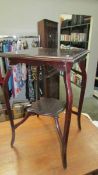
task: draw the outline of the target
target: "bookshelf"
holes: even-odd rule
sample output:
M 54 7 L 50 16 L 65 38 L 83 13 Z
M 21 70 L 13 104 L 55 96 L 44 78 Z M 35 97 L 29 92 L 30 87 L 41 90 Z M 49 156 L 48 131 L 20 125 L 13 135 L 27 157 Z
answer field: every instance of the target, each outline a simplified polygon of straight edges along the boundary
M 60 45 L 61 49 L 63 49 L 67 47 L 69 48 L 70 47 L 75 47 L 87 49 L 88 47 L 89 38 L 90 22 L 91 18 L 90 16 L 80 15 L 61 15 L 60 22 L 61 23 L 60 28 Z M 72 68 L 71 77 L 71 81 L 75 84 L 80 87 L 81 85 L 81 77 L 78 72 L 80 71 L 80 70 L 77 64 Z

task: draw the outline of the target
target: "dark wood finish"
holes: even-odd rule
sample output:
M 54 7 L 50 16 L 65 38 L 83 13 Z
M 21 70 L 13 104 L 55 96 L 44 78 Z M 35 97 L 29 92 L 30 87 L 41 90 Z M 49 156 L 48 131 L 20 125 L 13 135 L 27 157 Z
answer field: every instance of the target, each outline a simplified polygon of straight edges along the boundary
M 52 98 L 56 98 L 59 99 L 59 72 L 57 72 L 52 76 L 48 76 L 50 77 L 44 80 L 46 80 L 45 85 L 46 83 L 46 97 Z
M 58 42 L 58 24 L 57 22 L 46 19 L 44 19 L 38 22 L 38 33 L 40 36 L 40 46 L 44 48 L 57 48 Z M 46 87 L 48 90 L 46 94 L 47 94 L 47 97 L 59 98 L 59 75 L 57 72 L 55 75 L 50 78 L 50 76 L 47 80 L 46 78 Z M 52 71 L 52 68 L 50 66 L 48 66 L 47 71 L 50 71 L 48 72 Z
M 11 145 L 12 147 L 15 139 L 15 131 L 14 122 L 13 118 L 14 120 L 13 116 L 14 117 L 12 112 L 9 100 L 10 100 L 8 88 L 8 82 L 10 77 L 12 73 L 12 70 L 10 66 L 7 73 L 6 72 L 6 77 L 5 77 L 3 86 L 4 92 L 5 101 L 7 109 L 8 115 L 9 115 L 10 123 L 12 131 L 12 137 L 11 141 Z
M 31 49 L 23 50 L 14 52 L 0 53 L 0 56 L 6 58 L 8 58 L 10 62 L 10 65 L 18 64 L 19 63 L 23 63 L 35 65 L 39 66 L 40 65 L 50 65 L 56 68 L 59 70 L 65 71 L 66 70 L 65 67 L 66 63 L 70 63 L 71 62 L 73 64 L 79 62 L 79 61 L 84 59 L 85 61 L 85 56 L 90 52 L 84 49 L 74 48 L 65 49 L 41 48 L 33 48 Z
M 46 48 L 57 48 L 58 40 L 58 24 L 57 22 L 46 19 L 44 19 L 38 22 L 38 33 L 40 36 L 40 46 Z
M 58 116 L 58 114 L 62 112 L 65 108 L 65 104 L 59 101 L 58 99 L 52 98 L 41 97 L 39 101 L 38 99 L 37 101 L 32 103 L 31 107 L 27 108 L 27 113 L 32 114 L 30 115 L 35 114 L 49 116 L 59 117 Z
M 85 88 L 81 88 L 80 98 L 79 102 L 78 111 L 78 125 L 80 130 L 81 128 L 81 121 L 80 123 L 81 114 L 82 106 L 85 92 L 86 84 L 87 77 L 85 67 L 85 60 L 82 61 L 81 62 L 80 60 L 79 65 L 82 75 L 82 79 L 81 86 Z
M 67 146 L 69 131 L 71 119 L 71 114 L 72 108 L 73 98 L 71 86 L 70 74 L 71 70 L 73 64 L 70 62 L 71 63 L 66 63 L 66 73 L 64 75 L 64 80 L 66 91 L 66 114 L 64 126 L 64 129 L 62 143 L 63 141 L 62 148 L 62 155 L 63 165 L 65 169 L 67 166 L 67 153 L 66 149 L 67 151 Z
M 84 95 L 86 83 L 86 74 L 84 65 L 84 61 L 88 52 L 87 50 L 81 49 L 66 49 L 62 50 L 58 49 L 47 49 L 39 48 L 35 48 L 31 50 L 20 51 L 16 53 L 0 53 L 0 56 L 5 57 L 9 59 L 10 65 L 13 65 L 19 63 L 23 63 L 35 65 L 39 66 L 44 64 L 45 65 L 50 65 L 60 71 L 64 71 L 64 79 L 66 91 L 66 109 L 64 126 L 64 130 L 65 131 L 61 132 L 60 127 L 58 120 L 55 120 L 56 126 L 61 142 L 61 149 L 62 155 L 63 167 L 66 168 L 67 166 L 67 145 L 69 133 L 71 117 L 72 110 L 73 96 L 71 86 L 70 75 L 71 69 L 74 63 L 78 63 L 82 71 L 82 83 L 80 99 L 77 115 L 79 121 L 78 123 L 80 124 L 80 115 L 81 113 Z M 15 139 L 15 128 L 17 127 L 24 122 L 25 121 L 23 121 L 18 124 L 14 124 L 13 118 L 13 114 L 12 114 L 9 101 L 8 90 L 7 86 L 9 77 L 10 77 L 11 71 L 11 69 L 10 68 L 6 75 L 5 81 L 4 82 L 4 86 L 5 100 L 8 112 L 12 130 L 12 139 L 11 143 L 12 147 Z M 34 113 L 32 111 L 32 115 L 36 112 L 34 110 Z M 27 119 L 28 118 L 28 114 L 25 118 Z M 31 112 L 29 113 L 28 111 L 28 113 L 30 116 Z M 52 115 L 55 117 L 58 117 L 54 115 Z M 44 104 L 47 106 L 47 103 Z M 79 126 L 78 124 L 79 128 L 80 128 L 80 125 Z

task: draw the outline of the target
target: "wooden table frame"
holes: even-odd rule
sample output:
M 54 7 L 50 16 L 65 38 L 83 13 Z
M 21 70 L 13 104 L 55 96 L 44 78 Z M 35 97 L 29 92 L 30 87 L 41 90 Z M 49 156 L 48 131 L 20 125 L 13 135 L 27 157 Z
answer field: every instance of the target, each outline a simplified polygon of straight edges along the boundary
M 29 117 L 28 115 L 23 118 L 19 123 L 15 124 L 14 125 L 13 114 L 10 105 L 9 99 L 8 82 L 10 75 L 11 77 L 12 71 L 12 65 L 14 65 L 20 63 L 25 63 L 29 65 L 30 64 L 38 66 L 43 65 L 50 65 L 60 71 L 64 71 L 64 80 L 66 92 L 66 110 L 65 117 L 64 128 L 63 132 L 61 131 L 58 119 L 55 120 L 57 130 L 60 138 L 61 144 L 62 150 L 61 148 L 62 153 L 62 157 L 63 167 L 66 168 L 67 166 L 67 147 L 69 132 L 70 127 L 71 115 L 73 113 L 77 115 L 78 127 L 80 131 L 81 129 L 81 113 L 83 102 L 86 85 L 86 80 L 87 78 L 85 68 L 85 59 L 88 52 L 87 50 L 79 49 L 80 50 L 75 50 L 75 52 L 72 50 L 66 50 L 47 49 L 37 48 L 32 51 L 32 53 L 28 50 L 29 51 L 24 51 L 17 53 L 0 53 L 0 56 L 10 59 L 9 60 L 10 65 L 5 77 L 4 84 L 4 91 L 5 101 L 9 118 L 12 131 L 12 135 L 11 146 L 13 146 L 15 138 L 15 129 L 19 126 Z M 78 108 L 78 112 L 72 111 L 73 97 L 73 95 L 71 85 L 71 75 L 70 75 L 72 67 L 74 63 L 78 63 L 78 64 L 80 68 L 82 77 L 81 90 Z M 36 56 L 35 54 L 34 50 L 38 51 L 37 52 Z

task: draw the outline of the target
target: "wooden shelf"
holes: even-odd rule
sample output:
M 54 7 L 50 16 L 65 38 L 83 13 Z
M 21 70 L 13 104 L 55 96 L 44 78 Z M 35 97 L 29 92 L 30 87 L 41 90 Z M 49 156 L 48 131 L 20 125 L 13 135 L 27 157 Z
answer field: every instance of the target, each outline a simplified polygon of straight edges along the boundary
M 83 27 L 87 27 L 86 26 L 91 24 L 89 23 L 84 23 L 86 24 L 81 24 L 73 25 L 62 27 L 61 26 L 61 30 L 69 28 L 74 28 L 81 27 L 79 28 Z
M 75 44 L 73 43 L 79 44 L 77 43 L 83 44 L 84 43 L 88 43 L 88 41 L 59 41 L 62 42 L 68 43 L 72 43 Z

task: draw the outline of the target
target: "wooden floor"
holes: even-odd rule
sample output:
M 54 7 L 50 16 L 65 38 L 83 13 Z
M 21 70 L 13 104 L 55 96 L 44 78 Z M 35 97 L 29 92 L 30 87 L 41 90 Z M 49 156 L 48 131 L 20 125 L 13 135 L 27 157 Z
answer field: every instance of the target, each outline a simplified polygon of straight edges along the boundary
M 76 118 L 73 114 L 72 118 L 68 146 L 68 168 L 63 170 L 62 164 L 58 139 L 53 119 L 52 118 L 40 117 L 41 118 L 33 117 L 29 118 L 21 127 L 16 130 L 16 138 L 14 150 L 10 146 L 10 142 L 11 134 L 9 122 L 0 123 L 0 175 L 66 175 L 83 175 L 88 172 L 94 169 L 98 169 L 98 128 L 92 125 L 92 123 L 86 117 L 82 116 L 82 130 L 83 131 L 79 132 L 77 126 Z M 60 122 L 63 129 L 64 114 L 63 112 L 61 115 Z

